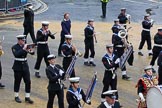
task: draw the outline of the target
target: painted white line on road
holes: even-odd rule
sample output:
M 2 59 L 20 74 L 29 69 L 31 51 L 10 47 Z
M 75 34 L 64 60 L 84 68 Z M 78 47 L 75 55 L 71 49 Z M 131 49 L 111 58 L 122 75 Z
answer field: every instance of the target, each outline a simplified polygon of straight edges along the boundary
M 125 1 L 134 3 L 143 4 L 147 4 L 149 3 L 140 2 L 132 0 L 122 0 Z

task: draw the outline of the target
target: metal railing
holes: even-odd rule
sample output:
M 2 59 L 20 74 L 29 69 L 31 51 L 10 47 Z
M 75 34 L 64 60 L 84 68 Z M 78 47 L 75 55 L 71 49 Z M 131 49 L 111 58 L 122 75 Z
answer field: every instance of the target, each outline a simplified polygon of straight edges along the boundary
M 0 11 L 5 11 L 5 13 L 8 13 L 8 11 L 19 10 L 29 1 L 27 0 L 0 0 Z

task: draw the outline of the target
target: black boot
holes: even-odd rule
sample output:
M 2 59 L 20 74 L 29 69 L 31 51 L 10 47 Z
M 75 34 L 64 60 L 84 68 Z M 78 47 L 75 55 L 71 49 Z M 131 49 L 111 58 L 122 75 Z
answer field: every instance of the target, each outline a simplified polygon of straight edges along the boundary
M 15 97 L 15 101 L 18 103 L 21 103 L 22 102 L 20 98 L 19 97 Z
M 0 84 L 0 88 L 5 88 L 5 84 L 4 86 L 1 82 Z
M 28 104 L 33 104 L 35 102 L 28 97 L 25 97 L 25 102 L 30 103 Z
M 125 80 L 129 81 L 130 79 L 131 81 L 131 77 L 130 77 L 126 75 L 122 75 L 122 79 Z
M 87 62 L 84 62 L 85 67 L 86 66 L 90 66 L 91 65 Z
M 93 62 L 91 60 L 89 64 L 95 67 L 97 65 Z
M 143 56 L 142 52 L 138 52 L 138 55 Z
M 35 72 L 35 77 L 40 78 L 41 78 L 41 75 L 40 77 L 39 72 Z

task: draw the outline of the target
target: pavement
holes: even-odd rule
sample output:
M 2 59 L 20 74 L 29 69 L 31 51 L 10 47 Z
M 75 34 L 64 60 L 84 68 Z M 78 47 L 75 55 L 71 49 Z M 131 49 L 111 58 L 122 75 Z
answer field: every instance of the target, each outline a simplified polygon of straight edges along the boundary
M 9 11 L 8 13 L 2 12 L 0 14 L 0 20 L 10 20 L 8 19 L 12 20 L 10 19 L 16 19 L 24 17 L 23 15 L 24 13 L 24 8 L 23 7 L 19 10 L 17 10 L 13 12 Z M 45 3 L 40 0 L 29 0 L 29 3 L 30 1 L 33 5 L 33 9 L 35 13 L 35 14 L 39 14 L 47 10 L 48 8 L 48 7 Z

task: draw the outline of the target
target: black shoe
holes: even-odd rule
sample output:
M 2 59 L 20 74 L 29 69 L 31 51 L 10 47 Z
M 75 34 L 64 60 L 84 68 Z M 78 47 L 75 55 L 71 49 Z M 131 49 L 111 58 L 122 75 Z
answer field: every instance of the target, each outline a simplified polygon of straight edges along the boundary
M 4 85 L 0 83 L 0 88 L 5 88 L 5 85 Z
M 28 97 L 29 98 L 25 97 L 25 102 L 30 103 L 28 104 L 33 104 L 35 102 L 32 100 Z
M 130 77 L 126 75 L 122 75 L 122 79 L 125 80 L 129 81 L 130 79 L 131 81 L 131 77 Z
M 151 56 L 154 54 L 152 53 L 147 54 L 150 56 Z
M 102 15 L 99 17 L 103 18 L 107 18 L 105 16 Z
M 85 67 L 86 66 L 90 66 L 91 65 L 87 62 L 84 62 Z
M 15 97 L 15 101 L 18 103 L 21 103 L 22 102 L 20 98 L 19 97 Z
M 90 62 L 89 64 L 95 67 L 97 65 L 93 62 Z
M 39 72 L 35 72 L 35 77 L 40 78 L 41 78 L 41 75 L 40 77 Z
M 138 55 L 143 56 L 142 52 L 138 52 Z

